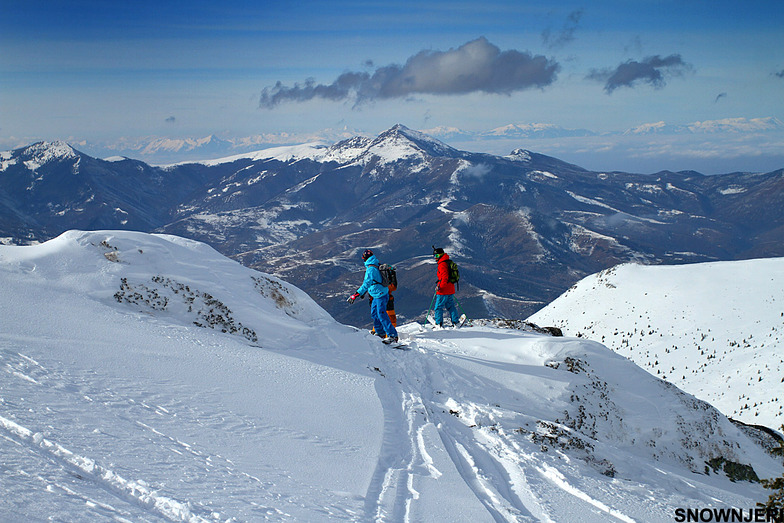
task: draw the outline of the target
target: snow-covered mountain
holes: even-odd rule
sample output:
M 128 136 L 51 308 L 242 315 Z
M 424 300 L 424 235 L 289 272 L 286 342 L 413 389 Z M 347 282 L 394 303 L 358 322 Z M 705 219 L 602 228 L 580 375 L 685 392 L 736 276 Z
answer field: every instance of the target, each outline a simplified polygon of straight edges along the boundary
M 135 138 L 123 138 L 109 142 L 85 142 L 79 147 L 84 151 L 98 157 L 115 156 L 133 157 L 155 165 L 200 161 L 222 157 L 233 156 L 255 152 L 261 149 L 308 143 L 334 143 L 361 134 L 359 131 L 346 128 L 340 129 L 324 129 L 315 132 L 297 133 L 267 133 L 237 137 L 209 135 L 205 136 L 175 137 L 152 136 Z
M 333 144 L 357 136 L 369 136 L 373 134 L 366 130 L 344 127 L 322 129 L 314 131 L 270 132 L 240 136 L 231 136 L 225 133 L 184 136 L 171 135 L 161 136 L 124 137 L 102 141 L 80 140 L 77 145 L 80 150 L 92 156 L 102 158 L 118 156 L 138 159 L 153 165 L 159 165 L 199 161 L 254 152 L 260 149 L 307 143 Z M 456 146 L 465 147 L 474 150 L 498 150 L 498 143 L 510 143 L 510 148 L 518 146 L 512 140 L 519 140 L 521 145 L 532 140 L 541 142 L 555 140 L 604 136 L 678 135 L 724 134 L 729 137 L 741 134 L 779 133 L 784 132 L 784 125 L 779 118 L 771 116 L 755 118 L 736 117 L 681 123 L 654 122 L 637 125 L 629 129 L 603 130 L 562 127 L 551 123 L 531 122 L 517 122 L 486 129 L 467 130 L 451 126 L 440 126 L 418 129 L 423 133 Z M 2 147 L 16 147 L 20 142 L 8 139 Z M 590 146 L 590 142 L 581 141 L 573 145 L 578 149 Z M 537 147 L 541 150 L 547 145 L 541 144 Z
M 624 134 L 631 135 L 664 134 L 703 134 L 730 133 L 734 134 L 743 133 L 761 133 L 780 132 L 784 131 L 784 122 L 775 117 L 766 117 L 764 118 L 730 118 L 700 121 L 682 125 L 668 124 L 662 121 L 653 123 L 642 124 L 624 132 Z
M 2 454 L 0 512 L 7 520 L 122 521 L 524 521 L 672 521 L 677 509 L 752 509 L 768 492 L 747 478 L 779 476 L 784 468 L 750 437 L 754 431 L 737 427 L 709 405 L 652 376 L 596 342 L 485 326 L 433 331 L 414 323 L 400 326 L 409 350 L 392 350 L 364 332 L 336 323 L 302 291 L 269 275 L 244 268 L 201 243 L 176 237 L 117 231 L 71 232 L 38 246 L 0 248 L 0 450 Z
M 624 261 L 642 259 L 658 264 L 784 254 L 776 240 L 784 230 L 784 178 L 781 173 L 705 177 L 695 173 L 661 173 L 656 176 L 593 172 L 522 148 L 502 157 L 460 151 L 399 124 L 375 138 L 355 137 L 312 154 L 300 155 L 285 164 L 271 161 L 224 163 L 235 172 L 182 206 L 164 231 L 205 241 L 249 265 L 273 273 L 307 289 L 338 319 L 360 325 L 367 321 L 365 312 L 343 307 L 345 296 L 357 287 L 358 253 L 368 247 L 380 250 L 381 258 L 404 270 L 398 313 L 411 319 L 422 313 L 430 302 L 434 267 L 429 264 L 430 245 L 440 244 L 457 257 L 464 271 L 462 303 L 472 316 L 524 317 L 548 303 L 581 277 Z
M 113 158 L 107 161 L 93 158 L 74 149 L 63 141 L 37 143 L 31 146 L 0 154 L 0 236 L 12 237 L 16 242 L 35 241 L 51 238 L 70 228 L 98 229 L 103 228 L 121 228 L 150 231 L 169 223 L 171 203 L 190 197 L 194 189 L 208 183 L 204 172 L 165 171 L 128 158 Z
M 566 335 L 583 337 L 601 342 L 655 375 L 716 406 L 726 415 L 745 422 L 777 429 L 784 421 L 784 258 L 775 258 L 727 262 L 705 263 L 681 266 L 645 266 L 627 263 L 585 278 L 552 303 L 532 317 L 531 321 L 560 327 Z
M 592 136 L 597 134 L 591 131 L 583 129 L 568 129 L 552 124 L 533 123 L 529 124 L 511 124 L 486 131 L 480 134 L 484 138 L 529 138 L 533 139 L 542 138 L 557 138 L 583 136 Z
M 520 147 L 505 157 L 457 150 L 426 134 L 397 125 L 375 137 L 355 136 L 329 146 L 317 143 L 273 148 L 197 163 L 155 167 L 130 159 L 97 160 L 75 150 L 67 159 L 53 153 L 42 163 L 29 148 L 3 153 L 0 166 L 0 239 L 19 242 L 48 239 L 68 229 L 124 229 L 164 232 L 203 241 L 249 266 L 270 272 L 305 289 L 338 320 L 358 325 L 367 323 L 367 310 L 344 307 L 345 297 L 358 287 L 362 267 L 357 254 L 366 248 L 377 249 L 381 259 L 397 266 L 403 281 L 396 306 L 403 319 L 421 316 L 432 299 L 434 273 L 431 245 L 443 246 L 460 263 L 462 277 L 460 301 L 470 316 L 524 318 L 544 306 L 584 276 L 629 260 L 644 260 L 653 264 L 784 256 L 784 172 L 706 176 L 691 172 L 648 175 L 591 171 Z M 34 149 L 60 147 L 40 143 Z

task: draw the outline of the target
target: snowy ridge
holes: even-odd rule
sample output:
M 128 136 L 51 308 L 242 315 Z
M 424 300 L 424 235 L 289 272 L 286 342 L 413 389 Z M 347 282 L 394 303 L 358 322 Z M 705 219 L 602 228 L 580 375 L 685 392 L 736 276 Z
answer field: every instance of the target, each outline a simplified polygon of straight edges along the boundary
M 451 157 L 459 154 L 457 150 L 421 132 L 410 129 L 400 124 L 397 124 L 368 143 L 364 150 L 357 150 L 356 161 L 365 164 L 376 162 L 381 165 L 407 160 L 415 164 L 409 170 L 414 173 L 422 169 L 427 162 L 429 157 Z
M 776 430 L 784 421 L 784 405 L 781 382 L 784 364 L 780 349 L 784 339 L 784 257 L 730 262 L 717 262 L 680 266 L 646 266 L 627 264 L 587 277 L 551 304 L 531 317 L 531 321 L 560 327 L 567 335 L 582 336 L 601 342 L 654 374 L 715 405 L 727 415 L 747 423 L 764 425 Z
M 627 130 L 622 134 L 631 135 L 664 134 L 703 134 L 726 133 L 761 133 L 776 132 L 784 130 L 784 123 L 776 117 L 750 118 L 739 117 L 714 120 L 698 121 L 683 125 L 668 124 L 662 121 L 644 124 Z
M 331 146 L 316 142 L 297 145 L 277 147 L 210 160 L 198 162 L 183 162 L 175 165 L 184 165 L 188 163 L 196 163 L 209 166 L 219 165 L 245 159 L 253 161 L 273 159 L 283 162 L 290 162 L 305 159 L 324 162 L 334 161 L 347 164 L 357 161 L 367 163 L 374 157 L 384 163 L 388 163 L 408 159 L 424 159 L 425 153 L 439 155 L 453 155 L 457 150 L 425 134 L 398 124 L 375 139 L 358 136 L 339 142 Z
M 3 455 L 1 513 L 13 520 L 39 520 L 55 513 L 64 520 L 199 521 L 419 521 L 671 521 L 675 507 L 751 507 L 766 494 L 757 483 L 730 480 L 716 463 L 729 462 L 765 478 L 781 474 L 783 468 L 711 406 L 653 377 L 597 343 L 573 338 L 556 338 L 528 331 L 479 326 L 437 331 L 412 322 L 398 328 L 408 349 L 392 350 L 368 334 L 336 323 L 301 290 L 224 258 L 204 244 L 170 236 L 111 231 L 71 232 L 36 247 L 0 247 L 0 451 Z
M 39 142 L 19 150 L 0 153 L 0 172 L 4 171 L 21 160 L 30 171 L 35 171 L 50 162 L 60 160 L 77 159 L 78 155 L 74 149 L 66 143 L 61 141 L 54 141 L 52 142 Z
M 357 136 L 338 143 L 330 147 L 322 159 L 322 161 L 328 162 L 333 161 L 343 164 L 350 164 L 363 154 L 372 141 L 371 139 L 361 136 Z
M 534 123 L 528 124 L 511 124 L 493 129 L 482 133 L 482 136 L 490 138 L 558 138 L 576 136 L 590 136 L 595 134 L 594 132 L 581 129 L 566 129 L 553 124 Z
M 513 151 L 508 155 L 504 157 L 514 161 L 529 163 L 531 162 L 531 152 L 523 149 L 518 148 Z
M 327 146 L 321 143 L 308 143 L 299 145 L 275 147 L 248 153 L 244 153 L 212 160 L 208 160 L 197 162 L 183 162 L 166 166 L 164 167 L 172 167 L 178 165 L 185 165 L 194 163 L 209 166 L 214 166 L 241 160 L 249 160 L 253 161 L 266 160 L 277 160 L 283 162 L 288 162 L 306 159 L 319 160 L 325 153 Z

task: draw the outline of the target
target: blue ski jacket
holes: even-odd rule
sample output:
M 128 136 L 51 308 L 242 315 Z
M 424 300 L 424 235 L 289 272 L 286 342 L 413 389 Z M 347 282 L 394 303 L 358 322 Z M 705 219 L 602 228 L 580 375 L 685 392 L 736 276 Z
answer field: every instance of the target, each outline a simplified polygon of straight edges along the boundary
M 368 293 L 374 298 L 379 298 L 388 295 L 388 288 L 380 284 L 382 278 L 378 268 L 379 262 L 375 255 L 373 255 L 365 261 L 366 270 L 363 283 L 356 292 L 361 295 Z

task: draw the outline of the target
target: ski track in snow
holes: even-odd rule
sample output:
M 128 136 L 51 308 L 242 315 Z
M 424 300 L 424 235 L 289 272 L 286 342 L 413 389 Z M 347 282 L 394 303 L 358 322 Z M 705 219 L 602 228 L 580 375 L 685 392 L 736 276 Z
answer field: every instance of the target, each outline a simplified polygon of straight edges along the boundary
M 476 380 L 476 376 L 471 376 L 448 363 L 449 357 L 438 352 L 439 342 L 421 342 L 412 344 L 413 349 L 402 354 L 382 347 L 376 350 L 386 364 L 385 379 L 378 381 L 379 395 L 382 399 L 386 416 L 385 445 L 366 499 L 365 515 L 367 520 L 408 522 L 414 520 L 409 507 L 418 497 L 416 486 L 418 478 L 439 478 L 442 474 L 434 465 L 423 444 L 422 434 L 429 425 L 434 427 L 454 466 L 472 493 L 495 522 L 521 521 L 559 521 L 550 515 L 542 501 L 530 493 L 556 486 L 574 498 L 574 502 L 590 505 L 601 516 L 595 520 L 631 522 L 636 520 L 594 498 L 571 484 L 557 469 L 542 463 L 519 445 L 499 427 L 480 433 L 484 438 L 477 438 L 473 428 L 458 420 L 458 411 L 450 411 L 443 402 L 466 387 L 466 380 Z M 493 422 L 493 414 L 481 405 L 458 403 L 460 409 L 470 405 L 477 416 Z M 410 441 L 408 445 L 401 445 L 399 439 Z
M 375 387 L 384 412 L 383 440 L 362 507 L 355 511 L 329 494 L 298 482 L 285 470 L 266 465 L 261 479 L 246 473 L 222 455 L 189 443 L 188 431 L 219 429 L 239 438 L 255 435 L 305 439 L 338 452 L 351 452 L 351 443 L 316 439 L 309 434 L 263 425 L 208 404 L 210 398 L 181 389 L 161 398 L 146 392 L 140 383 L 106 383 L 96 374 L 73 375 L 57 364 L 44 365 L 24 354 L 22 346 L 0 348 L 0 368 L 6 380 L 17 380 L 25 395 L 17 400 L 0 397 L 0 447 L 8 458 L 2 471 L 8 475 L 18 454 L 37 454 L 41 466 L 14 472 L 27 477 L 23 485 L 42 484 L 47 492 L 58 492 L 74 505 L 83 504 L 96 518 L 119 521 L 210 521 L 299 520 L 295 513 L 321 514 L 328 520 L 391 522 L 419 521 L 428 515 L 418 512 L 417 502 L 428 489 L 443 489 L 442 496 L 472 495 L 483 509 L 473 514 L 473 520 L 503 522 L 562 522 L 564 514 L 582 514 L 583 521 L 635 521 L 619 503 L 636 488 L 634 484 L 618 485 L 619 492 L 584 477 L 585 466 L 549 462 L 565 458 L 547 454 L 509 429 L 533 416 L 503 409 L 496 398 L 510 393 L 502 384 L 471 370 L 471 365 L 489 365 L 460 352 L 459 346 L 447 340 L 411 333 L 408 340 L 409 350 L 394 350 L 380 344 L 373 349 L 377 361 Z M 144 470 L 148 477 L 138 479 L 118 463 L 131 462 L 135 448 L 143 448 L 156 468 Z M 651 514 L 665 515 L 666 508 L 641 484 L 639 502 L 648 505 Z M 461 491 L 450 492 L 438 482 L 451 472 L 462 480 Z M 697 486 L 676 478 L 690 494 L 701 491 Z M 177 469 L 182 485 L 168 484 Z M 73 418 L 74 413 L 92 411 L 88 419 Z M 202 499 L 193 494 L 205 489 L 211 494 Z M 224 506 L 213 506 L 216 491 Z M 193 397 L 187 404 L 171 399 Z M 45 417 L 47 427 L 33 426 Z M 92 483 L 107 495 L 98 497 Z M 663 479 L 672 475 L 659 469 Z M 34 412 L 38 405 L 47 412 Z M 4 411 L 14 412 L 14 421 Z M 511 414 L 521 419 L 503 419 Z
M 385 441 L 365 503 L 365 521 L 417 522 L 416 502 L 431 480 L 444 477 L 450 467 L 459 475 L 465 488 L 463 495 L 472 495 L 484 509 L 472 518 L 479 521 L 514 522 L 542 521 L 549 522 L 571 521 L 579 513 L 581 522 L 600 522 L 669 521 L 673 518 L 672 506 L 692 506 L 700 500 L 701 506 L 728 504 L 728 492 L 707 483 L 695 484 L 687 477 L 643 462 L 644 475 L 654 474 L 657 479 L 650 484 L 642 484 L 630 479 L 608 481 L 578 457 L 570 456 L 555 448 L 546 453 L 535 443 L 510 429 L 538 419 L 518 409 L 508 409 L 495 402 L 514 393 L 499 382 L 472 370 L 472 365 L 489 366 L 493 364 L 462 355 L 458 344 L 426 334 L 421 339 L 415 331 L 407 340 L 411 350 L 400 352 L 381 346 L 375 350 L 382 364 L 376 370 L 381 376 L 376 386 L 385 414 Z M 431 455 L 434 445 L 425 446 L 425 435 L 433 431 L 439 439 L 435 443 L 446 451 L 450 463 L 435 462 Z M 637 464 L 639 458 L 633 455 L 617 455 L 618 461 Z M 672 485 L 681 494 L 673 496 Z M 593 441 L 598 450 L 602 443 Z

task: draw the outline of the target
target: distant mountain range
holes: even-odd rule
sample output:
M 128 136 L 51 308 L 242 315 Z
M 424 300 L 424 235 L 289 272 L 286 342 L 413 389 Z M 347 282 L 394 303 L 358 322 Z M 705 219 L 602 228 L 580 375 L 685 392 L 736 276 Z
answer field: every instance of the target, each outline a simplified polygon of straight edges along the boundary
M 401 287 L 397 294 L 398 313 L 405 319 L 422 315 L 432 298 L 435 275 L 431 245 L 444 247 L 461 266 L 460 303 L 472 317 L 501 316 L 524 318 L 552 300 L 582 277 L 625 261 L 637 260 L 653 264 L 784 256 L 784 170 L 761 174 L 735 173 L 708 177 L 694 172 L 663 172 L 652 175 L 590 171 L 555 158 L 520 149 L 504 157 L 457 150 L 427 135 L 398 125 L 375 137 L 354 136 L 330 146 L 317 143 L 271 149 L 206 162 L 157 167 L 130 158 L 94 159 L 61 142 L 42 143 L 0 154 L 0 235 L 10 242 L 42 241 L 69 229 L 129 229 L 170 233 L 201 240 L 243 263 L 277 275 L 307 291 L 338 320 L 359 325 L 367 322 L 367 306 L 345 304 L 345 298 L 360 284 L 362 273 L 359 253 L 367 247 L 398 267 Z
M 760 133 L 780 131 L 784 131 L 784 123 L 774 117 L 748 119 L 744 118 L 732 118 L 717 120 L 697 122 L 686 125 L 673 125 L 660 122 L 646 124 L 627 130 L 624 134 L 628 135 L 651 134 L 701 134 L 726 133 Z
M 133 158 L 157 165 L 202 160 L 249 153 L 265 148 L 311 143 L 332 144 L 357 136 L 369 136 L 360 130 L 347 128 L 331 129 L 304 133 L 266 133 L 240 137 L 231 137 L 214 135 L 183 137 L 166 137 L 156 136 L 120 139 L 101 143 L 84 141 L 75 145 L 82 151 L 100 158 Z M 674 124 L 661 121 L 642 124 L 626 130 L 604 131 L 566 128 L 548 123 L 514 123 L 485 130 L 467 130 L 454 127 L 442 126 L 421 130 L 424 134 L 471 149 L 471 143 L 483 144 L 488 150 L 498 148 L 492 144 L 506 143 L 512 140 L 544 140 L 620 136 L 630 137 L 643 136 L 665 136 L 719 134 L 729 137 L 743 134 L 784 133 L 784 124 L 776 117 L 758 118 L 729 118 L 694 122 L 686 124 Z

